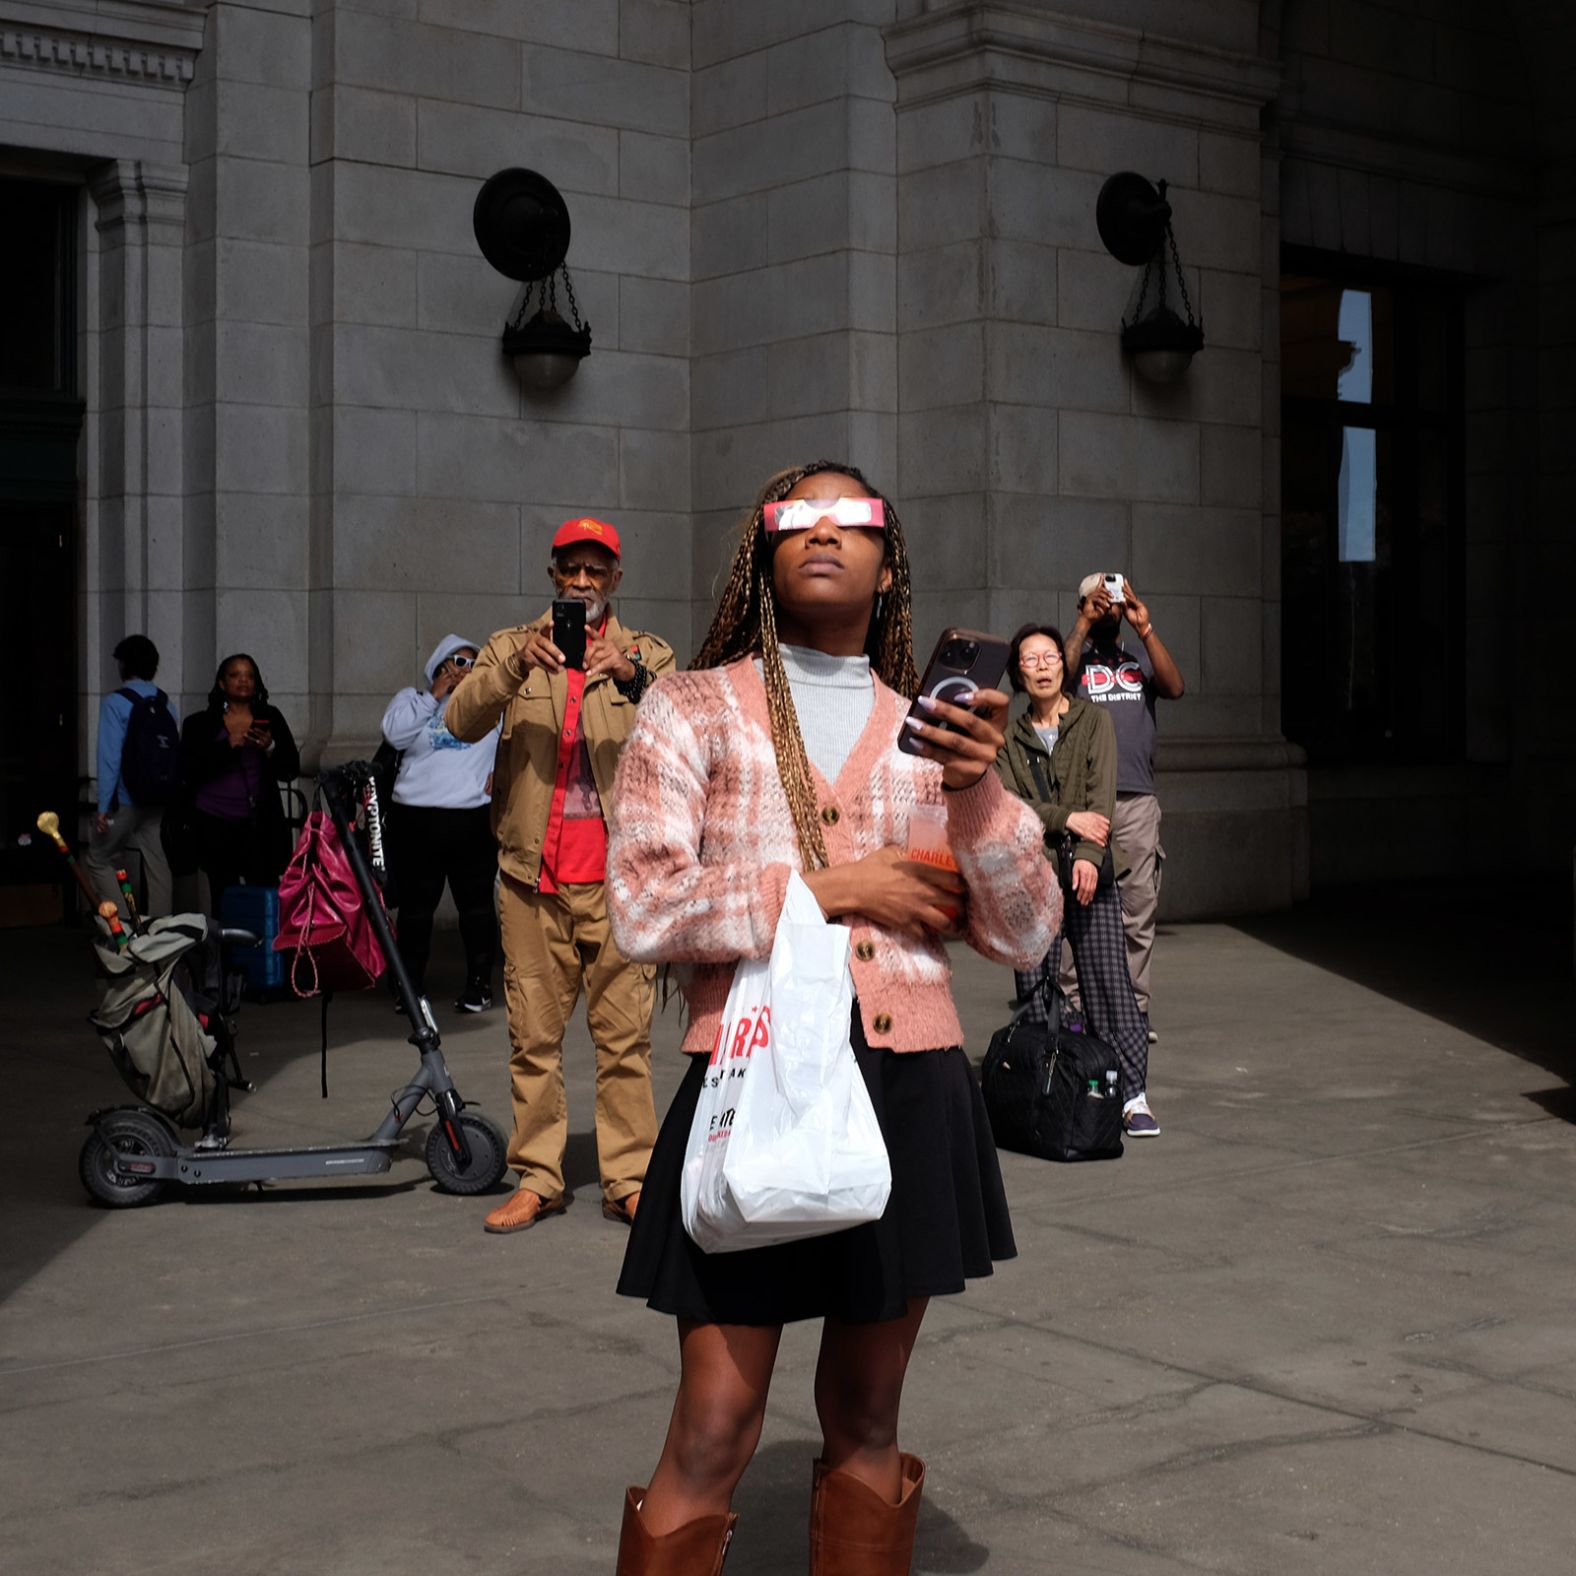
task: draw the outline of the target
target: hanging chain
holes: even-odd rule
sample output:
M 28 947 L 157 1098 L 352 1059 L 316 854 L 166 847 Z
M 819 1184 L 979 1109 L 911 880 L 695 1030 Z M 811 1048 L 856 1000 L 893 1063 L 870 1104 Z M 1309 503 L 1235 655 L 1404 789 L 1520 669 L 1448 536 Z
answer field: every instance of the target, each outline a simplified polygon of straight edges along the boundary
M 578 332 L 583 328 L 573 287 L 572 280 L 566 265 L 563 265 L 562 271 L 566 292 L 567 299 L 575 327 Z
M 508 324 L 512 328 L 521 328 L 536 312 L 545 311 L 557 314 L 557 276 L 549 275 L 539 279 L 528 281 L 518 309 Z M 568 306 L 576 331 L 584 330 L 569 269 L 564 265 L 560 269 Z
M 1177 278 L 1189 325 L 1194 325 L 1194 314 L 1173 230 L 1168 222 L 1166 233 L 1170 244 L 1172 260 L 1175 267 Z
M 1140 290 L 1134 310 L 1132 321 L 1135 324 L 1142 319 L 1153 263 L 1152 259 L 1145 264 Z M 1128 322 L 1124 317 L 1123 322 L 1123 328 L 1130 326 Z

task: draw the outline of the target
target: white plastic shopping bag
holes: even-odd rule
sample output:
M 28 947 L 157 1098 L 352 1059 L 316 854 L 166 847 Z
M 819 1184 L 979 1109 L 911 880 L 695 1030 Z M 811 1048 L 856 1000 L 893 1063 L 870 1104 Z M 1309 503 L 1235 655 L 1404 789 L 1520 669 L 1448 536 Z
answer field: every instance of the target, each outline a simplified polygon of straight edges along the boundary
M 827 922 L 807 885 L 795 874 L 790 881 L 770 958 L 739 962 L 689 1134 L 681 1191 L 682 1224 L 705 1253 L 736 1251 L 830 1233 L 881 1217 L 891 1191 L 887 1151 L 849 1039 L 854 988 L 848 966 L 849 931 Z

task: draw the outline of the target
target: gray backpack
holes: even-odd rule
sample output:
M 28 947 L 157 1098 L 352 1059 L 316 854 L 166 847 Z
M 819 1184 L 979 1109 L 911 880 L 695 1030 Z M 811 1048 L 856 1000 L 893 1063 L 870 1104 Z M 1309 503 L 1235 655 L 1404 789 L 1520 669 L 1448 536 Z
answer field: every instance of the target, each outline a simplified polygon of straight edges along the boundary
M 120 951 L 106 933 L 94 942 L 100 965 L 108 981 L 97 1009 L 89 1016 L 126 1083 L 138 1097 L 182 1127 L 202 1126 L 210 1107 L 216 1079 L 210 1061 L 217 1042 L 204 1028 L 192 999 L 202 990 L 210 930 L 206 917 L 196 913 L 155 918 Z

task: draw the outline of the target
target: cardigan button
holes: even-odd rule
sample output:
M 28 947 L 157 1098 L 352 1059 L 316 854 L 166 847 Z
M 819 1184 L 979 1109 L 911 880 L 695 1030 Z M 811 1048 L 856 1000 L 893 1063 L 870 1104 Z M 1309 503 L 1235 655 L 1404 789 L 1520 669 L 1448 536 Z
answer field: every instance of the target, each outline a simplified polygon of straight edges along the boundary
M 873 1020 L 873 1027 L 877 1033 L 886 1033 L 892 1029 L 893 1021 L 890 1014 L 883 1012 L 877 1014 Z
M 822 808 L 821 817 L 824 823 L 830 826 L 838 824 L 840 818 L 840 812 L 837 806 L 829 805 Z
M 869 939 L 861 939 L 854 948 L 855 955 L 860 961 L 869 962 L 875 955 L 875 946 Z

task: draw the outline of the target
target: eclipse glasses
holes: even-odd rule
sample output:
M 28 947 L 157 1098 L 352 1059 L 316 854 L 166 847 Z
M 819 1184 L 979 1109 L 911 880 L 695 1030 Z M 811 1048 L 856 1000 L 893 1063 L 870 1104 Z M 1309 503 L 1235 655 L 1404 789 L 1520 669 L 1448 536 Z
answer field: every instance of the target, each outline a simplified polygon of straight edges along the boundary
M 770 533 L 809 529 L 823 518 L 830 519 L 839 526 L 885 529 L 885 504 L 880 498 L 839 497 L 828 499 L 798 499 L 765 504 L 763 511 L 765 530 Z

